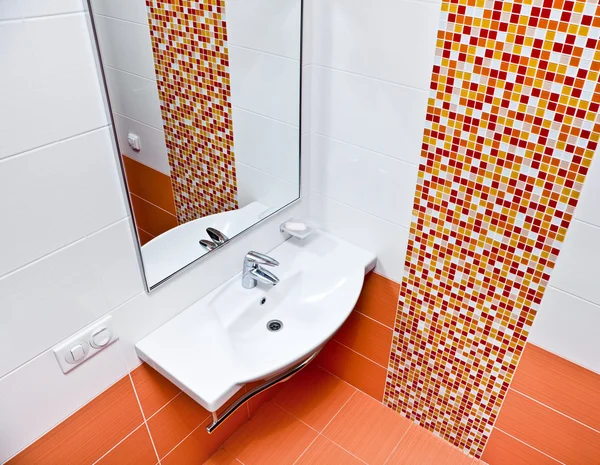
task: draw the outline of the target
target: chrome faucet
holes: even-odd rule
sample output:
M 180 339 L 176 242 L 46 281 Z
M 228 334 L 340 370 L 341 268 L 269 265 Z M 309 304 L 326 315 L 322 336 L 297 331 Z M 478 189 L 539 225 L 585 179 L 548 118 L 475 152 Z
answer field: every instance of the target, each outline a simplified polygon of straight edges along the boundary
M 258 281 L 269 284 L 275 285 L 279 282 L 279 278 L 269 271 L 264 269 L 263 266 L 278 266 L 280 262 L 266 255 L 253 251 L 251 251 L 246 254 L 243 264 L 242 285 L 244 289 L 251 289 L 256 287 Z
M 224 234 L 220 231 L 215 228 L 209 227 L 206 230 L 211 240 L 218 246 L 223 244 L 229 240 L 229 238 Z
M 206 230 L 211 240 L 203 239 L 198 242 L 208 252 L 213 250 L 229 241 L 229 238 L 225 234 L 214 228 L 210 227 L 206 229 Z

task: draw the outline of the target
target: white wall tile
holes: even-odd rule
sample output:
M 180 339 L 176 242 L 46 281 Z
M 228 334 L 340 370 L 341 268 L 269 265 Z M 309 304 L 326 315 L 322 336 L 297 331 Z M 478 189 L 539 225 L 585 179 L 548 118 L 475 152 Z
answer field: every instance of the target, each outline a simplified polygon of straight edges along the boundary
M 0 0 L 0 20 L 5 20 L 18 19 L 22 18 L 22 13 L 21 9 L 20 4 L 17 0 Z
M 291 183 L 298 183 L 299 173 L 299 128 L 235 107 L 233 107 L 234 150 L 236 162 L 240 162 L 285 180 Z
M 551 275 L 550 285 L 600 305 L 600 228 L 576 220 L 571 223 L 564 243 L 560 252 L 556 266 Z
M 586 178 L 579 202 L 575 212 L 575 217 L 581 220 L 595 225 L 600 227 L 600 153 L 596 153 L 592 161 L 592 164 Z
M 238 200 L 241 207 L 245 206 L 252 202 L 257 201 L 273 208 L 278 209 L 298 198 L 300 188 L 298 182 L 291 183 L 240 162 L 236 161 L 236 173 L 238 188 Z
M 108 309 L 114 309 L 144 290 L 143 281 L 136 251 L 136 245 L 132 233 L 130 219 L 127 218 L 94 234 L 88 237 L 86 244 L 89 260 L 94 268 L 103 291 Z
M 311 127 L 313 132 L 343 141 L 415 164 L 419 163 L 428 94 L 427 92 L 357 75 L 313 65 L 313 71 L 311 79 L 312 97 Z
M 170 176 L 170 167 L 168 159 L 168 154 L 165 142 L 165 136 L 163 131 L 115 113 L 114 118 L 116 130 L 119 141 L 119 146 L 122 153 L 135 160 L 141 163 L 165 174 Z M 140 137 L 141 146 L 141 150 L 137 152 L 130 147 L 127 141 L 127 137 L 130 132 Z
M 149 26 L 99 15 L 95 15 L 95 22 L 102 58 L 104 65 L 150 79 L 155 80 L 155 68 Z
M 396 282 L 401 282 L 403 274 L 406 248 L 408 241 L 408 230 L 404 228 L 361 211 L 311 192 L 310 198 L 311 218 L 314 225 L 377 255 L 376 272 Z
M 438 5 L 421 1 L 403 0 L 323 0 L 314 2 L 312 20 L 313 42 L 312 59 L 313 63 L 374 77 L 425 90 L 429 90 L 440 14 Z
M 88 253 L 84 239 L 47 257 L 0 279 L 0 307 L 2 311 L 0 326 L 0 352 L 4 355 L 0 359 L 0 377 L 58 342 L 108 311 L 93 265 L 87 262 Z
M 325 196 L 406 228 L 410 226 L 418 166 L 315 134 L 311 138 L 311 190 Z
M 231 96 L 232 105 L 294 125 L 299 125 L 300 75 L 299 61 L 230 45 L 229 49 L 232 98 Z
M 124 20 L 135 22 L 146 25 L 148 24 L 147 8 L 144 0 L 92 0 L 92 10 L 94 14 L 98 14 Z
M 109 130 L 105 128 L 0 161 L 0 210 L 8 221 L 0 230 L 0 276 L 100 229 L 125 217 L 126 212 Z
M 0 351 L 5 354 L 0 360 L 0 377 L 24 363 L 143 291 L 143 286 L 133 241 L 129 219 L 118 223 L 52 254 L 0 279 Z
M 600 339 L 597 334 L 600 327 L 600 307 L 554 288 L 549 286 L 544 296 L 541 307 L 536 316 L 528 341 L 569 360 L 596 372 L 600 374 Z
M 157 86 L 155 81 L 147 79 L 109 67 L 105 67 L 105 73 L 109 95 L 113 111 L 122 115 L 136 120 L 160 130 L 163 128 L 163 123 L 160 108 L 160 101 Z
M 65 375 L 60 369 L 52 352 L 48 351 L 0 380 L 0 460 L 3 463 L 96 396 L 127 373 L 118 342 Z
M 71 13 L 84 11 L 85 4 L 83 0 L 18 0 L 19 2 L 23 17 L 36 17 Z
M 300 20 L 301 4 L 300 0 L 257 0 L 253 1 L 241 0 L 226 0 L 225 5 L 227 24 L 228 42 L 230 44 L 292 58 L 299 59 L 300 45 Z
M 301 195 L 307 195 L 310 191 L 310 174 L 311 154 L 310 147 L 311 143 L 310 141 L 311 137 L 309 133 L 301 135 L 301 157 L 300 161 L 301 167 L 300 166 L 301 182 Z
M 0 23 L 0 43 L 19 44 L 19 47 L 0 47 L 0 56 L 0 108 L 12 110 L 0 112 L 0 158 L 5 157 L 104 126 L 107 122 L 99 80 L 89 37 L 89 32 L 84 13 L 13 22 Z M 61 117 L 56 117 L 59 108 Z

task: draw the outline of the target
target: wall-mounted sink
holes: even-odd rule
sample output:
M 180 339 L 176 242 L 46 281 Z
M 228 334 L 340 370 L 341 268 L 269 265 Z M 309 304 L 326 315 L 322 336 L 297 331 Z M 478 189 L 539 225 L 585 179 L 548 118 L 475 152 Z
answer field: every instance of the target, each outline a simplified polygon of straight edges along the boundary
M 240 273 L 135 345 L 139 356 L 208 410 L 214 413 L 247 382 L 270 378 L 294 366 L 318 350 L 339 329 L 351 312 L 360 294 L 365 274 L 375 266 L 375 255 L 321 231 L 316 231 L 304 241 L 288 240 L 268 254 L 280 262 L 276 272 L 281 281 L 275 286 L 260 284 L 254 289 L 242 289 Z

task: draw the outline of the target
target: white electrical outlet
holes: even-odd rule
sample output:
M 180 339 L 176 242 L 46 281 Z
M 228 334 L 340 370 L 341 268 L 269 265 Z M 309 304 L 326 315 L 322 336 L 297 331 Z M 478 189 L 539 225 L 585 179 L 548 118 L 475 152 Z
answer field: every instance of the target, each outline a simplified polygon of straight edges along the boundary
M 61 368 L 64 373 L 68 372 L 107 347 L 118 339 L 113 330 L 111 316 L 108 316 L 98 322 L 77 333 L 59 345 L 54 349 L 54 353 Z

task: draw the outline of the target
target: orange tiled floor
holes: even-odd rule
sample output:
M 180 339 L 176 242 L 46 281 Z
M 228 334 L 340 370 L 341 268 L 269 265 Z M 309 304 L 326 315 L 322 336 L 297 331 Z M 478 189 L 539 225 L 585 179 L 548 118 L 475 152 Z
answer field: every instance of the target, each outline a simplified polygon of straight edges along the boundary
M 273 400 L 265 404 L 252 420 L 244 425 L 204 464 L 213 465 L 284 465 L 288 464 L 307 465 L 361 465 L 405 464 L 426 465 L 474 465 L 483 463 L 465 455 L 456 448 L 406 419 L 350 385 L 317 367 L 310 366 L 286 384 Z

